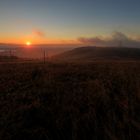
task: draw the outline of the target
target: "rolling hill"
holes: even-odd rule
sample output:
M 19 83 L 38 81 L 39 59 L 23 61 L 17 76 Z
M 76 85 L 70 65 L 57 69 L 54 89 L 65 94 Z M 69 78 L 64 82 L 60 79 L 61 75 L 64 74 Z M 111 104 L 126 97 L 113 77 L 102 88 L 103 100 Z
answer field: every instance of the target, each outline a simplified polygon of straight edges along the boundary
M 138 48 L 133 48 L 117 47 L 81 47 L 68 51 L 67 51 L 63 53 L 57 55 L 52 58 L 59 61 L 85 61 L 102 60 L 140 60 L 140 49 Z

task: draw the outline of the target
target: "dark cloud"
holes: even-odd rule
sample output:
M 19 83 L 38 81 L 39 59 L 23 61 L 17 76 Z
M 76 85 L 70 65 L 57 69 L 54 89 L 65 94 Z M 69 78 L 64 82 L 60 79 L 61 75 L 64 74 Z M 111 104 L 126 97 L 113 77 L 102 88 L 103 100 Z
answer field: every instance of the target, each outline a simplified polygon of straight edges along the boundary
M 89 45 L 104 46 L 117 46 L 121 45 L 129 47 L 140 47 L 140 41 L 138 38 L 137 40 L 132 38 L 133 37 L 129 37 L 126 35 L 124 33 L 115 31 L 116 32 L 113 32 L 110 36 L 105 38 L 101 37 L 94 37 L 90 38 L 82 37 L 78 38 L 78 41 L 81 43 Z
M 36 29 L 34 31 L 33 29 L 33 34 L 36 36 L 41 37 L 45 37 L 45 34 L 42 30 Z

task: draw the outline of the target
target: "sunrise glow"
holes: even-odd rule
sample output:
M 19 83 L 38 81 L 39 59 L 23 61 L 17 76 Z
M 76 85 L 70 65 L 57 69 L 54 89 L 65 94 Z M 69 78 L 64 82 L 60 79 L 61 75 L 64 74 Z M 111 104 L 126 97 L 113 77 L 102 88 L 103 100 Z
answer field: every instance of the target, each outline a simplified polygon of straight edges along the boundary
M 22 44 L 27 47 L 37 44 L 65 44 L 63 45 L 71 44 L 75 44 L 99 46 L 114 46 L 119 44 L 117 40 L 121 40 L 124 45 L 132 47 L 132 46 L 139 47 L 140 37 L 140 32 L 139 28 L 140 22 L 140 11 L 139 4 L 140 6 L 140 1 L 136 0 L 127 0 L 124 2 L 120 0 L 113 2 L 111 0 L 107 0 L 105 4 L 103 0 L 98 1 L 86 0 L 81 0 L 71 1 L 61 0 L 57 1 L 51 0 L 41 0 L 41 2 L 38 0 L 13 0 L 15 1 L 7 0 L 0 0 L 0 19 L 2 19 L 0 23 L 0 43 L 9 44 Z
M 26 43 L 27 46 L 30 46 L 31 44 L 30 40 L 29 42 L 28 40 Z

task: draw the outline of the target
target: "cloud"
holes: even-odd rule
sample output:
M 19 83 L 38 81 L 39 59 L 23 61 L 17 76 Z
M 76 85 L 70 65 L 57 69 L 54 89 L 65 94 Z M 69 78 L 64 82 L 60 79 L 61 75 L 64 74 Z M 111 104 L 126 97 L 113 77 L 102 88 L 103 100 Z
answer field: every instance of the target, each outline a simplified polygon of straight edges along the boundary
M 40 38 L 45 37 L 45 34 L 42 30 L 36 29 L 33 30 L 33 35 L 37 36 L 38 37 L 42 37 Z
M 85 44 L 99 44 L 97 45 L 105 44 L 105 41 L 99 37 L 95 37 L 89 38 L 80 37 L 79 39 L 78 37 L 78 41 Z
M 112 38 L 116 40 L 128 40 L 131 39 L 126 36 L 128 35 L 125 35 L 125 34 L 121 32 L 116 31 L 112 33 Z
M 114 32 L 109 36 L 104 38 L 100 36 L 100 37 L 97 36 L 89 38 L 85 37 L 81 37 L 77 39 L 80 43 L 89 45 L 104 46 L 117 46 L 121 45 L 129 47 L 140 47 L 140 40 L 138 39 L 133 39 L 133 38 L 128 36 L 121 32 L 116 31 Z

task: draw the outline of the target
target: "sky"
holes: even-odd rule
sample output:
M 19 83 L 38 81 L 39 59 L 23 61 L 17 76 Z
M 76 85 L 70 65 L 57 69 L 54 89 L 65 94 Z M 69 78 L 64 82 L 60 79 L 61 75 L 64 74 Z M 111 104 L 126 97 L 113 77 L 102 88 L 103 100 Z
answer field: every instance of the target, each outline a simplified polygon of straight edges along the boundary
M 99 40 L 103 43 L 109 40 L 109 42 L 114 40 L 114 36 L 123 36 L 123 39 L 131 41 L 139 42 L 140 36 L 140 7 L 139 9 L 140 1 L 138 0 L 0 0 L 0 42 L 7 43 L 23 43 L 29 41 L 33 43 L 39 44 L 44 43 L 69 43 L 94 43 L 95 41 Z

